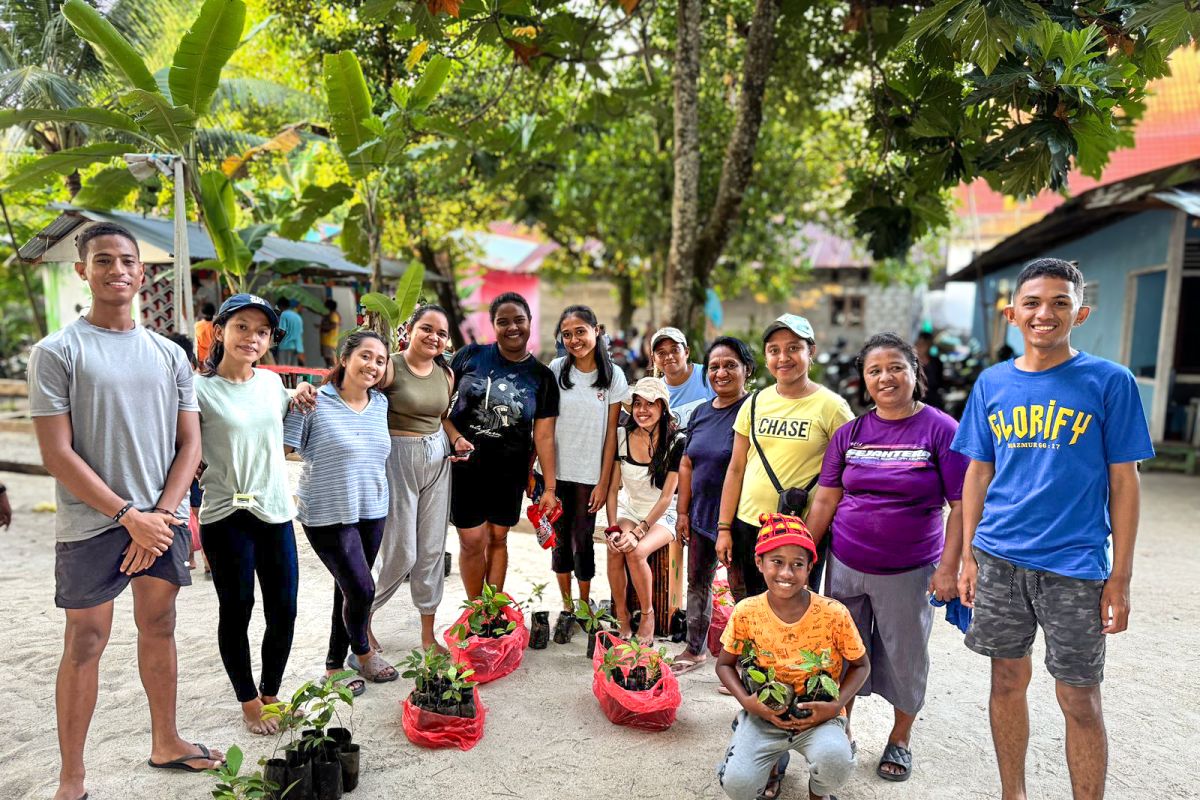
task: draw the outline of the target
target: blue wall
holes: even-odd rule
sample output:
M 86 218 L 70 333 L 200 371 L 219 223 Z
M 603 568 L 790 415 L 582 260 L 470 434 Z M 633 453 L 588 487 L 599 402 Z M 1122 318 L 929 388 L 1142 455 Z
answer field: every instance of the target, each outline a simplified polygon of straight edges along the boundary
M 1176 212 L 1172 210 L 1151 210 L 1127 217 L 1092 233 L 1049 249 L 982 278 L 982 297 L 994 298 L 998 283 L 1007 279 L 1010 291 L 1021 266 L 1037 257 L 1054 257 L 1077 261 L 1089 286 L 1096 284 L 1096 294 L 1089 290 L 1086 301 L 1094 307 L 1087 322 L 1072 334 L 1072 346 L 1095 355 L 1116 361 L 1120 361 L 1121 339 L 1125 304 L 1126 276 L 1130 271 L 1167 263 L 1171 224 Z M 987 327 L 977 301 L 972 334 L 982 342 L 986 340 Z M 1007 327 L 1007 341 L 1019 355 L 1023 350 L 1021 335 L 1015 328 Z

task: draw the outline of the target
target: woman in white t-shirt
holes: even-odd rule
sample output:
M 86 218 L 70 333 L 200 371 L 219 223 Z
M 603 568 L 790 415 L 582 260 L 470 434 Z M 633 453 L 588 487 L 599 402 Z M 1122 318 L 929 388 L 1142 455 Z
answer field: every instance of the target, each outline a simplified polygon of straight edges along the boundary
M 652 605 L 653 575 L 647 561 L 650 555 L 674 539 L 676 518 L 675 503 L 679 467 L 685 442 L 671 415 L 667 387 L 660 378 L 646 377 L 639 380 L 630 392 L 630 422 L 618 430 L 616 456 L 619 469 L 612 474 L 606 507 L 608 519 L 613 522 L 606 530 L 608 550 L 608 574 L 622 639 L 631 636 L 630 612 L 626 603 L 626 565 L 629 570 L 642 613 L 637 635 L 639 641 L 646 646 L 652 645 L 655 631 L 654 609 Z
M 557 492 L 563 512 L 555 523 L 556 541 L 552 554 L 552 568 L 556 575 L 563 606 L 554 630 L 554 640 L 561 644 L 570 640 L 575 622 L 571 585 L 572 572 L 579 584 L 579 600 L 590 604 L 590 583 L 596 572 L 593 544 L 596 514 L 604 504 L 613 468 L 620 404 L 629 389 L 623 373 L 614 367 L 606 348 L 599 341 L 598 320 L 590 307 L 573 304 L 563 311 L 557 326 L 567 353 L 549 364 L 559 386 L 559 414 L 555 429 Z

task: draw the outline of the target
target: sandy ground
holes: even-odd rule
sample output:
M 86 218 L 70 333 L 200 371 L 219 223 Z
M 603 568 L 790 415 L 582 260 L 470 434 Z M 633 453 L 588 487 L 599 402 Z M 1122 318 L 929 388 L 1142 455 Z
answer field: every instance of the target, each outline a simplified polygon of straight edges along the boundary
M 529 652 L 517 672 L 480 690 L 489 709 L 484 740 L 471 752 L 423 750 L 408 742 L 400 725 L 400 703 L 411 687 L 405 681 L 370 687 L 355 707 L 354 724 L 365 762 L 358 797 L 393 797 L 417 790 L 436 798 L 518 797 L 564 800 L 608 797 L 723 798 L 714 771 L 727 743 L 735 702 L 716 693 L 716 676 L 707 668 L 682 678 L 684 700 L 676 724 L 664 733 L 646 733 L 614 726 L 605 719 L 592 696 L 584 636 L 567 645 Z M 1193 798 L 1200 795 L 1192 761 L 1200 719 L 1195 672 L 1195 616 L 1200 612 L 1197 480 L 1154 473 L 1145 477 L 1144 509 L 1136 565 L 1132 630 L 1111 641 L 1105 690 L 1111 745 L 1109 798 Z M 59 658 L 63 616 L 53 605 L 53 514 L 31 512 L 36 503 L 53 500 L 52 479 L 2 473 L 17 511 L 11 530 L 0 533 L 5 555 L 0 561 L 0 605 L 7 613 L 0 658 L 7 685 L 6 734 L 0 742 L 0 799 L 47 798 L 53 793 L 58 763 L 53 710 L 54 673 Z M 987 722 L 987 662 L 966 650 L 956 629 L 938 619 L 930 646 L 933 664 L 927 704 L 914 731 L 914 776 L 905 784 L 884 784 L 873 772 L 891 722 L 888 707 L 878 698 L 859 701 L 854 714 L 859 763 L 841 798 L 980 798 L 1000 795 Z M 209 797 L 211 778 L 152 771 L 146 767 L 149 717 L 136 670 L 131 596 L 118 598 L 113 634 L 101 668 L 100 699 L 86 752 L 93 800 Z M 239 745 L 252 761 L 270 752 L 273 742 L 245 733 L 217 652 L 215 634 L 217 601 L 211 583 L 199 578 L 178 597 L 179 715 L 183 735 L 218 746 Z M 1071 794 L 1063 753 L 1063 726 L 1038 643 L 1030 701 L 1033 730 L 1028 763 L 1030 798 L 1066 798 Z M 328 633 L 332 581 L 301 536 L 300 612 L 284 693 L 320 672 Z M 529 534 L 510 536 L 510 591 L 522 598 L 531 584 L 552 581 L 548 557 Z M 387 655 L 396 658 L 419 643 L 418 618 L 403 591 L 376 622 Z M 449 580 L 438 626 L 449 626 L 463 597 L 457 569 Z M 796 759 L 784 785 L 785 797 L 803 797 L 806 772 Z M 0 449 L 24 457 L 28 446 L 5 434 Z M 252 629 L 252 644 L 261 633 L 261 616 Z M 608 596 L 600 579 L 596 595 Z

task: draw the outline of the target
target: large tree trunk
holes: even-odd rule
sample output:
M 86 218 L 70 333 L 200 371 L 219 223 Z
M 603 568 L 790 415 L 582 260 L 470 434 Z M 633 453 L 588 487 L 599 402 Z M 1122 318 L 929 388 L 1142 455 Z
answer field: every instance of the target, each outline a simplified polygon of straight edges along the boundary
M 427 273 L 439 276 L 444 280 L 433 281 L 439 304 L 446 310 L 451 341 L 455 349 L 463 347 L 466 342 L 461 330 L 465 315 L 458 297 L 456 280 L 449 254 L 445 251 L 436 251 L 428 241 L 422 241 L 417 246 L 418 255 Z
M 700 159 L 698 97 L 698 82 L 700 67 L 702 0 L 677 0 L 677 35 L 674 71 L 674 181 L 672 201 L 672 230 L 664 290 L 667 311 L 665 323 L 687 329 L 690 315 L 692 287 L 698 240 Z
M 626 273 L 620 273 L 614 279 L 617 287 L 618 299 L 618 312 L 617 327 L 623 337 L 628 341 L 632 327 L 632 320 L 635 309 L 633 295 L 633 281 L 632 276 Z
M 774 59 L 780 0 L 757 0 L 751 20 L 734 125 L 725 153 L 716 197 L 702 231 L 698 231 L 698 196 L 693 182 L 692 198 L 681 198 L 681 125 L 689 122 L 681 113 L 681 82 L 684 41 L 691 41 L 683 10 L 688 0 L 679 0 L 675 103 L 676 136 L 675 193 L 673 200 L 672 254 L 668 266 L 666 301 L 668 322 L 686 330 L 698 324 L 697 313 L 702 306 L 708 280 L 731 236 L 746 189 L 752 176 L 755 153 L 763 115 L 763 97 Z M 683 131 L 684 137 L 696 137 L 698 128 L 695 106 L 695 84 L 693 80 L 691 99 L 691 129 Z M 690 225 L 685 231 L 680 229 L 681 206 L 690 206 Z M 695 157 L 696 177 L 699 171 L 698 145 Z M 700 50 L 696 17 L 696 52 Z

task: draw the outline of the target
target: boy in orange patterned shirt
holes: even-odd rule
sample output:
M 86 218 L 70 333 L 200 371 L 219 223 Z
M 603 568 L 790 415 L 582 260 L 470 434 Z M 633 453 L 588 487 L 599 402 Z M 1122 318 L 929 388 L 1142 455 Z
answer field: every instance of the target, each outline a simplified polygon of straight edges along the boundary
M 756 564 L 767 584 L 766 593 L 745 599 L 737 605 L 722 637 L 723 648 L 717 663 L 717 676 L 742 705 L 719 777 L 726 794 L 735 800 L 777 797 L 791 749 L 801 753 L 809 763 L 809 800 L 837 800 L 830 795 L 849 778 L 855 757 L 845 732 L 845 705 L 863 685 L 870 670 L 865 648 L 850 614 L 842 604 L 808 591 L 807 578 L 817 558 L 816 546 L 800 518 L 778 514 L 762 514 L 755 550 Z M 782 718 L 745 689 L 736 670 L 741 642 L 752 641 L 762 670 L 774 667 L 776 679 L 793 686 L 797 694 L 804 694 L 808 674 L 796 666 L 801 650 L 830 652 L 829 674 L 835 677 L 842 675 L 838 700 L 796 704 L 796 708 L 812 711 L 805 719 Z

